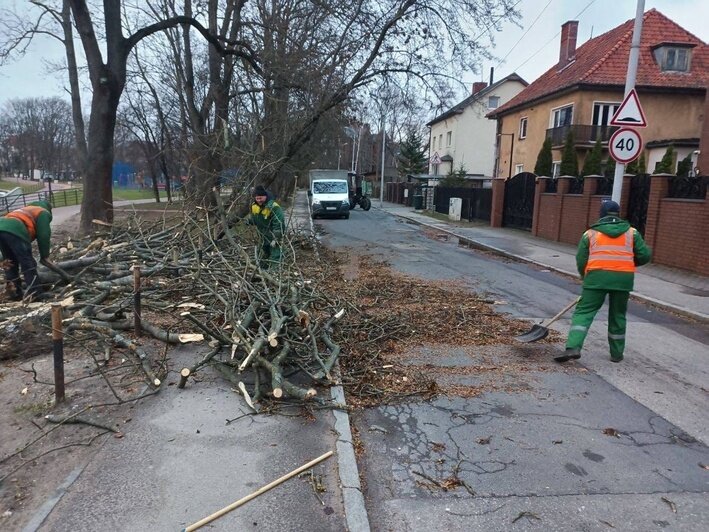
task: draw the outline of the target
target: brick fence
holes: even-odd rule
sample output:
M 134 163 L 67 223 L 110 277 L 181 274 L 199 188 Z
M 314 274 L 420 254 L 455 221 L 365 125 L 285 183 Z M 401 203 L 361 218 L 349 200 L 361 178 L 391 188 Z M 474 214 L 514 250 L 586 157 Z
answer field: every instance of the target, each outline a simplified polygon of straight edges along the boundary
M 651 175 L 649 199 L 644 237 L 648 245 L 653 249 L 653 263 L 680 268 L 704 275 L 709 275 L 709 245 L 705 234 L 709 229 L 709 201 L 706 196 L 702 199 L 681 199 L 668 197 L 670 174 Z M 546 192 L 549 178 L 539 177 L 536 182 L 532 234 L 542 238 L 572 244 L 576 244 L 585 230 L 597 220 L 601 200 L 609 195 L 597 195 L 599 177 L 587 176 L 583 181 L 583 192 L 579 194 L 569 194 L 571 178 L 559 177 L 556 192 Z M 502 226 L 502 207 L 504 203 L 504 180 L 493 184 L 493 209 L 491 225 Z M 631 175 L 625 175 L 623 182 L 621 200 L 621 216 L 626 216 L 629 202 Z

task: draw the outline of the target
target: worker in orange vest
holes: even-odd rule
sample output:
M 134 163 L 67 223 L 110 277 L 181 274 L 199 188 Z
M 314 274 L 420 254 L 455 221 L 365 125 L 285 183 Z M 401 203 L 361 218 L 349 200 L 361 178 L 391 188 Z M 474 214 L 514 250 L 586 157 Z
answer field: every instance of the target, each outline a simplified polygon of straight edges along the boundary
M 11 298 L 15 300 L 20 300 L 24 297 L 19 273 L 21 268 L 25 283 L 25 296 L 32 299 L 42 292 L 37 275 L 37 264 L 32 254 L 31 243 L 36 240 L 40 254 L 40 262 L 44 264 L 51 263 L 49 259 L 51 230 L 50 225 L 52 219 L 51 206 L 47 201 L 36 201 L 26 206 L 8 213 L 0 218 L 0 253 L 2 254 L 6 281 L 8 288 L 14 288 Z
M 652 255 L 639 232 L 626 221 L 620 218 L 620 206 L 614 201 L 606 200 L 601 204 L 600 219 L 586 231 L 579 242 L 576 258 L 578 270 L 583 280 L 582 295 L 573 315 L 565 351 L 554 359 L 559 362 L 580 358 L 583 344 L 593 319 L 608 295 L 609 303 L 608 334 L 611 362 L 622 362 L 625 344 L 627 302 L 634 283 L 634 274 L 636 267 L 648 263 Z

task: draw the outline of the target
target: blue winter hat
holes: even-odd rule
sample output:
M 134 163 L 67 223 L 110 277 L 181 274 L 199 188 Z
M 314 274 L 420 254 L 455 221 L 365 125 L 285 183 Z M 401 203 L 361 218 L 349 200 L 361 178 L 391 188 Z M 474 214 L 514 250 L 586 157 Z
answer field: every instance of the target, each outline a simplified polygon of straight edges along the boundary
M 605 217 L 611 214 L 620 215 L 620 207 L 616 201 L 610 200 L 606 200 L 601 203 L 601 205 L 599 214 L 601 218 Z

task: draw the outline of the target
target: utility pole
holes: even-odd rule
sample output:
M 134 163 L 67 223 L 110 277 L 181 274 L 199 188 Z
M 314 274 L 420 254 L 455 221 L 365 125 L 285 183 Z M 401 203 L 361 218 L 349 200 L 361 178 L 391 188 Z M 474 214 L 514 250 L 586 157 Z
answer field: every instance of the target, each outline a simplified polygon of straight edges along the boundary
M 635 86 L 640 47 L 645 0 L 637 0 L 636 14 L 628 63 L 624 96 L 627 96 Z M 620 204 L 625 164 L 621 163 L 616 163 L 612 192 L 612 200 Z

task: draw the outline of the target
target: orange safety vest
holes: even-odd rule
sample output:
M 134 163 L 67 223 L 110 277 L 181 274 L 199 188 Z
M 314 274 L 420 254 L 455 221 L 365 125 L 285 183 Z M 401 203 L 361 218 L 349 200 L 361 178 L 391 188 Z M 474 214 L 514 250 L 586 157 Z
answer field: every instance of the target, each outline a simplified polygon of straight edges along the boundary
M 36 221 L 40 214 L 47 211 L 43 208 L 38 206 L 28 206 L 12 211 L 5 215 L 5 217 L 19 219 L 26 227 L 32 242 L 36 237 Z
M 634 229 L 630 228 L 623 234 L 616 237 L 612 237 L 598 231 L 591 229 L 586 232 L 589 240 L 589 256 L 585 271 L 600 270 L 624 272 L 635 272 L 634 253 Z

